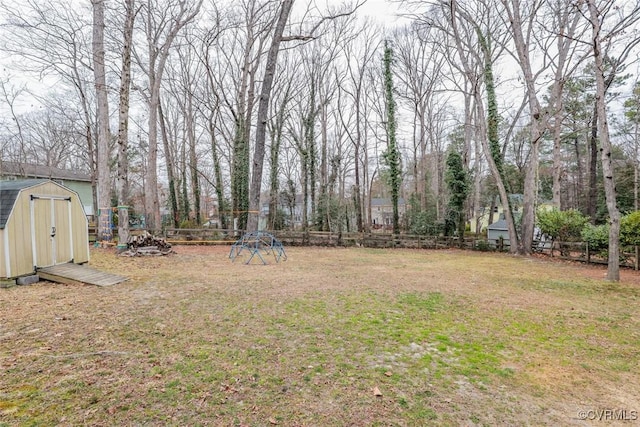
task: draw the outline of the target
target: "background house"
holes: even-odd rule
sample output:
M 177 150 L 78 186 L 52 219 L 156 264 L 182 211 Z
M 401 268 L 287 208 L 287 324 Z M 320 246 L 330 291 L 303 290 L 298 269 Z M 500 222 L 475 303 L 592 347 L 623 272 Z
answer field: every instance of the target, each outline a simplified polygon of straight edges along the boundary
M 297 194 L 294 198 L 285 193 L 281 193 L 278 198 L 277 208 L 284 216 L 285 226 L 295 229 L 299 229 L 302 228 L 303 222 L 304 200 L 302 194 Z M 267 220 L 269 212 L 269 204 L 270 198 L 268 194 L 264 193 L 261 198 L 261 203 L 259 223 L 259 229 L 267 229 Z M 310 224 L 312 223 L 311 201 L 309 200 L 307 204 L 307 219 Z
M 36 178 L 43 179 L 49 179 L 64 186 L 78 194 L 85 213 L 88 218 L 92 219 L 95 214 L 95 208 L 93 204 L 93 193 L 91 179 L 90 175 L 83 172 L 67 170 L 49 166 L 5 161 L 0 161 L 0 181 L 18 181 Z
M 379 228 L 388 227 L 393 225 L 393 205 L 390 198 L 371 198 L 371 226 L 374 228 Z M 398 208 L 399 216 L 402 217 L 406 214 L 406 204 L 404 199 L 400 197 L 398 200 Z

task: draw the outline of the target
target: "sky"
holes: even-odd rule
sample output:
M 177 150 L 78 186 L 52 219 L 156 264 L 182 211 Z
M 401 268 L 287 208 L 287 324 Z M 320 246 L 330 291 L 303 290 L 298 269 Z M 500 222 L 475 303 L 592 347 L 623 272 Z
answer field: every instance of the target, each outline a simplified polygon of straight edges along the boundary
M 392 27 L 400 24 L 403 19 L 398 14 L 399 7 L 397 2 L 386 0 L 367 0 L 358 10 L 358 15 L 369 17 L 388 27 Z M 22 79 L 20 73 L 9 69 L 10 65 L 7 58 L 0 58 L 0 78 L 6 79 L 10 76 L 13 83 L 18 86 L 22 83 L 28 84 L 30 89 L 40 88 L 39 92 L 46 92 L 48 89 L 46 82 L 38 81 L 32 78 Z M 323 5 L 338 6 L 362 0 L 308 0 L 315 2 L 321 10 Z M 31 109 L 39 103 L 30 97 L 22 97 L 22 102 L 17 103 L 18 111 L 23 112 Z M 297 4 L 302 5 L 308 3 L 300 0 Z

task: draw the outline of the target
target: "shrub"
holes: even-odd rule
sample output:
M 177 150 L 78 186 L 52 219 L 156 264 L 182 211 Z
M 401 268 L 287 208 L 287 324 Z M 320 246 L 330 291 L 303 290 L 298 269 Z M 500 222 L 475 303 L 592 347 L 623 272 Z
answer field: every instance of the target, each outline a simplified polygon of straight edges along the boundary
M 582 231 L 588 223 L 589 219 L 581 213 L 574 209 L 564 211 L 554 210 L 539 210 L 537 216 L 538 224 L 542 232 L 553 239 L 561 242 L 576 241 L 580 240 Z
M 609 226 L 606 224 L 595 226 L 587 223 L 581 234 L 583 241 L 587 243 L 591 252 L 598 253 L 604 256 L 608 250 L 609 236 Z
M 621 218 L 620 229 L 620 244 L 624 246 L 640 246 L 640 211 L 635 211 Z
M 184 229 L 192 229 L 197 228 L 197 226 L 195 220 L 189 219 L 184 219 L 186 220 L 182 220 L 179 225 L 179 228 Z
M 487 240 L 477 240 L 473 249 L 475 250 L 482 251 L 490 251 L 494 249 L 489 243 Z

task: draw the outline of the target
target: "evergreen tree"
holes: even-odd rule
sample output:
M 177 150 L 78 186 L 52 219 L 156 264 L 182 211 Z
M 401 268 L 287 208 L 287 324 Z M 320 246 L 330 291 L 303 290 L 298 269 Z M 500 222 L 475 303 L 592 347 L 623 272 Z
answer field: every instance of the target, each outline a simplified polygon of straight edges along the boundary
M 456 230 L 461 242 L 464 235 L 465 223 L 465 205 L 470 189 L 468 174 L 464 168 L 462 158 L 457 151 L 451 150 L 447 157 L 446 163 L 447 167 L 445 179 L 449 192 L 448 211 L 445 226 L 445 235 L 453 235 Z

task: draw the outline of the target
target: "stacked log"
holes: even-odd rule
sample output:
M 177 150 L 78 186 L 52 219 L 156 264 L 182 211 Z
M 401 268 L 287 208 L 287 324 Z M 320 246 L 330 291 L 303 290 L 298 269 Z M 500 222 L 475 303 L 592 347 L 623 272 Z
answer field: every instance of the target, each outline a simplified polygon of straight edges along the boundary
M 130 236 L 127 243 L 127 249 L 119 255 L 123 256 L 158 256 L 167 255 L 174 252 L 172 249 L 172 245 L 163 238 L 154 236 L 147 232 L 144 232 L 143 234 L 135 236 Z

